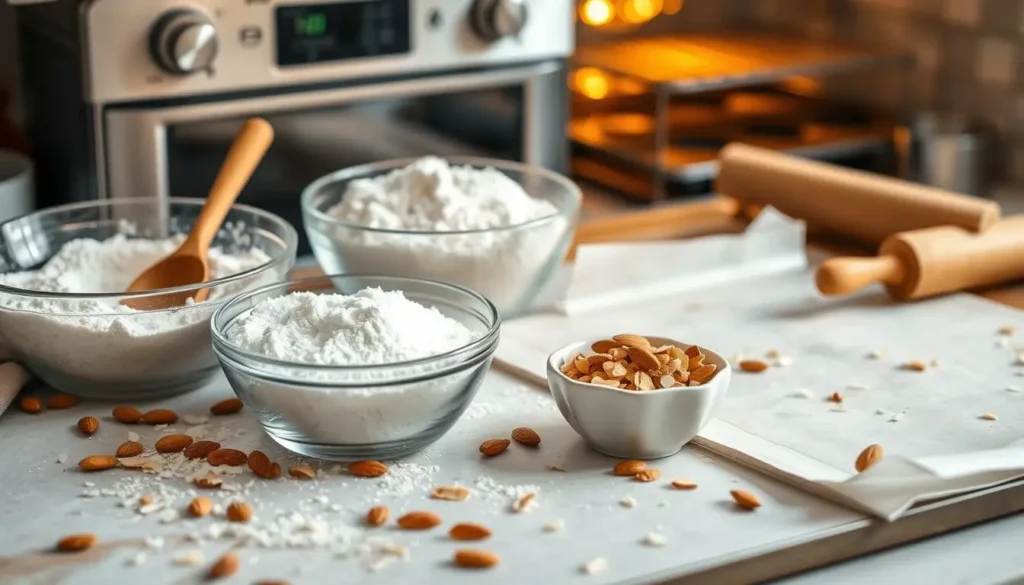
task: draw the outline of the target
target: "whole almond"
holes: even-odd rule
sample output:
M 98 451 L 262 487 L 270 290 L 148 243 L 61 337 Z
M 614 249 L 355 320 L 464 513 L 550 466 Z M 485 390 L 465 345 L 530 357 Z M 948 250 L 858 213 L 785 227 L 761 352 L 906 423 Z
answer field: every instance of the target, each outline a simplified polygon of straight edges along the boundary
M 237 466 L 244 465 L 247 461 L 247 456 L 244 452 L 234 449 L 222 448 L 211 452 L 207 456 L 207 462 L 212 466 L 219 466 L 223 465 L 230 466 Z
M 78 464 L 83 471 L 90 472 L 99 471 L 108 469 L 118 466 L 117 458 L 111 455 L 91 455 L 82 459 Z
M 308 465 L 297 465 L 289 468 L 289 475 L 294 478 L 302 480 L 310 480 L 315 479 L 316 475 L 315 469 Z
M 743 360 L 739 362 L 739 366 L 742 371 L 750 373 L 759 373 L 768 369 L 768 364 L 760 360 Z
M 112 409 L 112 417 L 119 422 L 126 424 L 135 424 L 141 421 L 143 417 L 143 413 L 136 408 L 124 406 L 119 406 Z
M 178 420 L 178 415 L 173 411 L 166 409 L 155 409 L 147 412 L 142 416 L 141 421 L 146 424 L 156 425 L 161 424 L 172 424 Z
M 209 472 L 203 476 L 194 478 L 194 484 L 198 487 L 204 489 L 219 489 L 223 484 L 223 479 L 217 473 Z
M 123 443 L 117 448 L 116 455 L 119 458 L 133 457 L 143 453 L 144 447 L 140 442 L 128 441 Z
M 365 520 L 367 525 L 375 527 L 380 526 L 386 523 L 389 517 L 390 513 L 388 508 L 384 506 L 377 506 L 370 509 L 367 513 Z
M 249 505 L 244 502 L 233 502 L 226 508 L 226 515 L 228 519 L 233 522 L 248 522 L 252 516 L 252 511 Z
M 196 517 L 203 517 L 208 515 L 212 512 L 213 504 L 209 498 L 205 497 L 196 497 L 188 504 L 188 511 L 191 516 Z
M 661 363 L 657 356 L 650 351 L 650 349 L 639 347 L 629 347 L 627 352 L 631 361 L 640 367 L 646 370 L 656 370 L 661 367 Z
M 646 462 L 635 460 L 625 460 L 619 462 L 613 469 L 613 474 L 617 476 L 634 476 L 638 473 L 646 469 Z
M 276 462 L 271 464 L 270 468 L 269 473 L 266 477 L 266 479 L 277 479 L 281 477 L 282 471 L 281 466 Z
M 674 488 L 682 490 L 691 490 L 697 488 L 697 484 L 688 479 L 676 479 L 671 482 L 671 484 Z
M 85 435 L 91 435 L 97 432 L 99 427 L 99 422 L 95 417 L 87 416 L 80 419 L 77 424 L 78 429 Z
M 210 412 L 215 415 L 227 415 L 237 413 L 243 408 L 243 404 L 241 400 L 237 398 L 229 398 L 231 399 L 226 399 L 219 402 L 210 407 Z
M 268 456 L 262 452 L 254 449 L 248 456 L 248 468 L 256 475 L 262 478 L 269 479 L 271 474 L 272 463 Z
M 511 432 L 512 439 L 521 444 L 527 446 L 537 446 L 541 441 L 540 436 L 532 429 L 528 427 L 518 427 Z
M 449 531 L 449 535 L 453 540 L 466 541 L 473 541 L 486 539 L 491 536 L 491 531 L 482 525 L 471 523 L 461 523 L 453 526 Z
M 231 575 L 237 572 L 240 563 L 238 557 L 233 553 L 229 552 L 218 559 L 210 568 L 207 574 L 208 578 L 213 579 L 223 578 Z
M 69 394 L 58 394 L 48 398 L 46 404 L 47 408 L 54 409 L 63 409 L 72 407 L 78 404 L 78 398 Z
M 21 408 L 25 413 L 34 414 L 41 412 L 43 408 L 42 403 L 38 397 L 32 396 L 26 396 L 21 399 L 19 404 Z
M 510 440 L 506 439 L 490 439 L 485 441 L 480 445 L 479 450 L 484 456 L 491 457 L 498 455 L 505 451 L 510 444 Z
M 623 344 L 614 340 L 609 340 L 608 339 L 595 342 L 591 345 L 592 351 L 598 354 L 605 354 L 615 348 L 622 347 Z
M 438 486 L 433 488 L 430 497 L 434 499 L 453 501 L 464 501 L 469 497 L 470 492 L 466 487 L 456 485 L 454 486 Z
M 460 567 L 477 569 L 495 567 L 499 562 L 499 557 L 490 551 L 462 549 L 455 552 L 454 559 L 454 564 Z
M 76 552 L 85 550 L 93 546 L 98 538 L 92 533 L 81 533 L 69 535 L 59 540 L 56 546 L 57 550 L 63 552 Z
M 183 451 L 187 447 L 192 444 L 193 440 L 191 436 L 183 434 L 174 434 L 164 436 L 157 440 L 155 444 L 156 450 L 161 453 L 171 453 Z
M 204 440 L 195 442 L 189 445 L 184 449 L 183 453 L 186 458 L 191 460 L 204 458 L 214 451 L 220 449 L 221 444 L 213 441 Z
M 635 474 L 635 479 L 640 482 L 651 482 L 656 480 L 661 477 L 661 471 L 652 468 L 643 470 Z
M 425 511 L 414 511 L 404 515 L 397 520 L 398 525 L 403 529 L 412 530 L 426 530 L 438 526 L 442 521 L 441 517 L 433 512 Z
M 751 493 L 744 490 L 732 490 L 730 493 L 737 506 L 745 510 L 754 510 L 762 505 L 759 499 Z
M 620 334 L 612 337 L 612 340 L 623 346 L 629 347 L 640 348 L 649 350 L 653 349 L 649 340 L 642 336 L 631 334 Z
M 883 458 L 883 449 L 881 445 L 873 444 L 866 448 L 860 453 L 855 462 L 855 467 L 858 472 L 864 472 Z
M 353 475 L 361 477 L 378 477 L 384 475 L 387 471 L 387 466 L 379 461 L 373 460 L 363 460 L 354 462 L 348 465 L 347 470 Z

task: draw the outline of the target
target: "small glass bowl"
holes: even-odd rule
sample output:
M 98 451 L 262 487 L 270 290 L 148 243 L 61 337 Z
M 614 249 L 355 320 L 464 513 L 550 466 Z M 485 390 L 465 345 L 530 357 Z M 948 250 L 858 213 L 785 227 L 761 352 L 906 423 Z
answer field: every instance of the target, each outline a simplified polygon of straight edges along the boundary
M 235 393 L 256 414 L 265 431 L 282 446 L 297 453 L 322 459 L 337 460 L 397 458 L 420 450 L 439 439 L 454 425 L 475 395 L 487 371 L 499 340 L 500 317 L 494 305 L 484 297 L 463 287 L 434 281 L 387 276 L 333 275 L 276 284 L 242 294 L 219 309 L 212 318 L 214 351 Z M 433 308 L 468 327 L 478 339 L 451 352 L 406 362 L 360 366 L 323 366 L 277 360 L 242 349 L 227 338 L 238 319 L 262 301 L 300 290 L 323 294 L 353 294 L 367 287 L 378 287 L 386 291 L 401 290 L 408 299 Z
M 343 169 L 316 180 L 304 190 L 301 201 L 304 225 L 317 260 L 326 273 L 373 273 L 450 282 L 479 292 L 492 301 L 505 319 L 525 313 L 536 298 L 552 280 L 570 248 L 578 222 L 581 200 L 581 190 L 568 178 L 546 169 L 507 161 L 473 157 L 446 157 L 450 164 L 480 169 L 493 167 L 515 181 L 531 196 L 548 201 L 558 210 L 555 214 L 513 226 L 482 230 L 454 231 L 416 231 L 372 228 L 343 221 L 329 215 L 329 210 L 341 202 L 350 183 L 384 175 L 413 163 L 418 159 L 392 160 Z
M 43 381 L 61 391 L 91 398 L 117 400 L 162 398 L 199 388 L 216 372 L 217 365 L 210 344 L 209 320 L 215 309 L 240 291 L 284 279 L 296 260 L 297 233 L 291 225 L 271 213 L 242 205 L 233 206 L 212 245 L 237 254 L 257 248 L 270 258 L 255 268 L 197 285 L 137 293 L 61 293 L 34 291 L 0 284 L 0 339 L 5 349 Z M 189 232 L 206 200 L 178 198 L 135 198 L 84 202 L 48 208 L 0 224 L 0 274 L 37 269 L 69 242 L 81 238 L 103 240 L 120 235 L 132 238 L 160 239 Z M 141 298 L 157 298 L 169 293 L 198 291 L 204 287 L 210 290 L 209 301 L 170 309 L 150 311 L 120 312 L 122 300 Z

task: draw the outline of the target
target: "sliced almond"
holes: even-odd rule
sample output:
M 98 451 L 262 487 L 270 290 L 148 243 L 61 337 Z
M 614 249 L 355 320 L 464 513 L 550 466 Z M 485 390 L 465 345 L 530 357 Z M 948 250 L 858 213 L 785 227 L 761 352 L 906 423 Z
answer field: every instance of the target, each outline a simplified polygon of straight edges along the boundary
M 916 360 L 905 363 L 900 367 L 905 370 L 919 372 L 923 372 L 927 369 L 927 365 L 922 361 L 918 361 Z
M 671 484 L 674 488 L 682 490 L 691 490 L 697 488 L 697 484 L 688 479 L 676 479 L 671 482 Z
M 517 427 L 511 432 L 512 439 L 521 444 L 527 446 L 537 446 L 541 441 L 540 436 L 532 429 L 528 427 Z
M 302 464 L 304 465 L 299 465 L 291 466 L 288 471 L 290 476 L 296 479 L 303 480 L 310 480 L 315 479 L 317 474 L 315 469 L 309 465 Z
M 433 512 L 425 511 L 414 511 L 404 515 L 397 520 L 398 525 L 402 528 L 408 530 L 426 530 L 438 526 L 442 521 L 441 517 Z
M 637 481 L 642 482 L 653 482 L 661 477 L 661 473 L 658 469 L 649 468 L 639 472 L 634 476 Z
M 615 361 L 611 354 L 603 353 L 598 353 L 587 357 L 588 366 L 591 369 L 596 366 L 600 366 L 609 361 Z
M 373 527 L 381 526 L 386 523 L 389 517 L 390 513 L 388 508 L 384 506 L 375 506 L 368 511 L 365 520 L 366 524 Z
M 509 439 L 489 439 L 482 443 L 479 448 L 480 453 L 487 457 L 492 457 L 502 453 L 507 449 L 511 442 Z
M 997 415 L 990 413 L 986 413 L 980 416 L 983 420 L 994 421 L 998 420 L 998 419 Z
M 654 354 L 662 366 L 667 365 L 671 358 L 668 354 L 663 353 L 661 354 Z
M 608 353 L 613 360 L 618 360 L 626 358 L 628 354 L 626 348 L 621 347 L 611 349 Z
M 373 460 L 364 460 L 354 462 L 348 465 L 347 470 L 353 475 L 360 477 L 365 477 L 369 478 L 383 476 L 387 471 L 387 466 L 379 461 Z
M 860 453 L 855 462 L 855 469 L 859 472 L 864 472 L 883 458 L 883 449 L 879 444 L 874 444 L 867 447 Z
M 437 486 L 432 489 L 430 496 L 433 499 L 452 501 L 464 501 L 470 496 L 470 490 L 462 486 L 455 485 L 453 486 Z
M 584 357 L 581 355 L 576 357 L 573 363 L 575 368 L 581 374 L 586 374 L 590 373 L 590 369 L 591 365 L 588 358 Z
M 495 567 L 499 562 L 499 557 L 494 553 L 488 551 L 463 549 L 455 551 L 454 558 L 454 563 L 457 567 L 479 569 Z
M 739 362 L 739 366 L 742 371 L 750 373 L 758 373 L 763 372 L 769 368 L 769 366 L 766 362 L 759 360 L 743 360 Z
M 754 510 L 761 506 L 761 503 L 759 499 L 751 493 L 744 490 L 732 490 L 730 493 L 737 506 L 745 510 Z
M 202 476 L 194 478 L 194 484 L 198 487 L 205 489 L 218 489 L 222 487 L 223 483 L 223 480 L 217 473 L 209 472 Z
M 617 463 L 613 469 L 613 474 L 617 476 L 634 476 L 647 468 L 646 463 L 638 460 L 624 460 Z
M 449 531 L 449 535 L 451 539 L 461 541 L 475 541 L 485 539 L 491 537 L 491 531 L 482 525 L 471 523 L 461 523 L 453 526 Z
M 591 350 L 596 353 L 601 354 L 607 354 L 610 350 L 623 346 L 620 342 L 605 339 L 595 342 L 591 346 Z
M 654 390 L 654 385 L 653 380 L 650 375 L 645 372 L 640 371 L 635 374 L 633 381 L 638 390 L 647 391 Z
M 704 354 L 702 350 L 699 346 L 695 345 L 691 345 L 684 350 L 684 354 L 690 358 L 703 358 Z
M 514 512 L 523 512 L 532 508 L 535 504 L 536 494 L 531 492 L 521 496 L 513 501 L 512 508 Z
M 689 382 L 695 382 L 698 384 L 703 384 L 710 380 L 714 375 L 717 369 L 716 365 L 712 363 L 700 365 L 701 366 L 689 373 Z

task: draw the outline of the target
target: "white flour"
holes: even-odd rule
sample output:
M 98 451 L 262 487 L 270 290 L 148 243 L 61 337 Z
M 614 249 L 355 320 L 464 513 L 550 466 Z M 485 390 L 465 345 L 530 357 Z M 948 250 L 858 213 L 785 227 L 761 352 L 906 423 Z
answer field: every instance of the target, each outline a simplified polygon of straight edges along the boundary
M 480 335 L 458 322 L 405 297 L 400 291 L 387 292 L 369 287 L 353 295 L 300 293 L 265 300 L 236 320 L 225 334 L 229 341 L 245 350 L 289 362 L 316 365 L 349 366 L 392 364 L 443 354 L 471 343 Z M 471 379 L 478 374 L 479 366 L 460 371 L 441 379 L 387 384 L 388 380 L 423 375 L 465 358 L 457 356 L 421 364 L 357 371 L 335 370 L 326 375 L 318 372 L 281 372 L 291 378 L 309 380 L 309 385 L 296 385 L 266 381 L 251 383 L 245 391 L 265 415 L 262 420 L 269 432 L 285 439 L 327 445 L 357 445 L 406 440 L 426 433 L 461 400 L 468 400 L 465 390 Z
M 327 243 L 314 235 L 312 242 L 321 264 L 330 272 L 380 273 L 452 282 L 486 295 L 502 312 L 520 310 L 537 292 L 538 281 L 562 259 L 551 255 L 568 245 L 569 224 L 548 201 L 530 196 L 519 184 L 496 169 L 452 166 L 440 158 L 428 157 L 383 176 L 355 181 L 348 186 L 342 202 L 327 211 L 330 216 L 357 226 L 413 233 L 391 233 L 334 226 Z M 542 218 L 549 219 L 514 229 L 505 229 Z M 490 230 L 450 234 L 469 230 Z
M 64 300 L 24 297 L 0 292 L 0 332 L 6 345 L 34 370 L 65 381 L 70 378 L 94 382 L 144 386 L 155 381 L 170 380 L 216 366 L 209 346 L 209 318 L 216 307 L 216 303 L 203 303 L 165 311 L 139 311 L 120 304 L 116 299 Z M 44 292 L 77 293 L 121 293 L 138 273 L 176 248 L 185 236 L 161 240 L 131 239 L 118 235 L 103 241 L 81 239 L 68 242 L 39 270 L 0 275 L 0 283 L 11 287 Z M 264 264 L 271 259 L 261 250 L 254 248 L 242 254 L 227 254 L 212 248 L 209 257 L 212 278 L 235 274 Z M 268 276 L 260 275 L 212 289 L 209 300 L 232 296 Z

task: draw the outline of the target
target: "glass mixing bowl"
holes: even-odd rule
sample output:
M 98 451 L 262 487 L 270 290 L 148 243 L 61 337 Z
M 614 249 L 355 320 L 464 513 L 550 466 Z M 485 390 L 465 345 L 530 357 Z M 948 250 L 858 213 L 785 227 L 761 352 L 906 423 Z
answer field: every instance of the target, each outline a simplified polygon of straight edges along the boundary
M 242 294 L 216 311 L 212 321 L 214 350 L 234 391 L 257 416 L 265 431 L 278 443 L 296 453 L 323 459 L 390 459 L 417 452 L 437 440 L 454 425 L 478 391 L 498 344 L 500 321 L 496 307 L 480 294 L 455 285 L 418 279 L 381 276 L 342 275 L 313 278 L 268 286 Z M 404 362 L 361 366 L 322 366 L 282 361 L 248 351 L 229 341 L 230 332 L 240 318 L 260 302 L 300 289 L 319 294 L 330 293 L 353 294 L 367 287 L 378 287 L 386 291 L 399 290 L 409 299 L 436 310 L 461 323 L 476 334 L 476 339 L 467 345 L 439 355 Z
M 558 210 L 554 215 L 503 228 L 462 231 L 415 231 L 372 228 L 340 220 L 330 215 L 330 210 L 341 202 L 349 185 L 354 181 L 373 178 L 407 166 L 417 159 L 392 160 L 343 169 L 316 180 L 304 190 L 301 201 L 304 225 L 317 260 L 326 273 L 372 273 L 419 278 L 453 283 L 479 292 L 493 302 L 505 320 L 524 313 L 549 283 L 564 260 L 574 237 L 581 203 L 581 191 L 570 179 L 545 169 L 507 161 L 470 157 L 446 157 L 449 164 L 496 169 L 515 181 L 531 196 L 548 201 Z
M 75 293 L 31 291 L 0 281 L 0 339 L 5 349 L 46 383 L 63 392 L 100 399 L 152 399 L 181 393 L 200 387 L 217 369 L 211 346 L 209 320 L 216 308 L 243 290 L 283 280 L 294 264 L 298 234 L 290 224 L 270 213 L 242 205 L 234 205 L 213 244 L 228 253 L 262 252 L 267 257 L 261 264 L 237 274 L 211 280 L 201 286 L 190 286 L 139 293 Z M 84 202 L 46 209 L 0 224 L 0 273 L 5 274 L 40 268 L 67 243 L 79 238 L 102 240 L 121 235 L 130 238 L 165 238 L 189 232 L 205 200 L 139 198 Z M 138 311 L 120 305 L 126 299 L 150 298 L 176 292 L 198 291 L 205 287 L 211 291 L 205 302 L 164 310 Z

